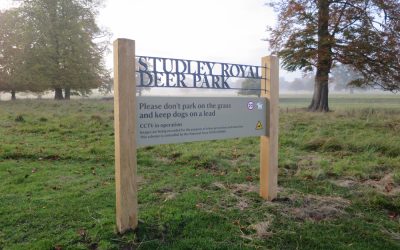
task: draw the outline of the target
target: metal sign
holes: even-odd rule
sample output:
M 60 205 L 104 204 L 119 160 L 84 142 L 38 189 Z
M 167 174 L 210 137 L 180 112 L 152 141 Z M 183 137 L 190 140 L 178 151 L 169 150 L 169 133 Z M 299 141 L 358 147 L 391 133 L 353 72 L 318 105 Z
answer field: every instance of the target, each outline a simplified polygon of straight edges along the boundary
M 199 61 L 183 59 L 164 58 L 160 57 L 137 56 L 137 72 L 139 80 L 137 87 L 156 87 L 179 88 L 196 88 L 219 89 L 238 89 L 233 87 L 232 87 L 229 80 L 239 78 L 245 79 L 247 78 L 260 80 L 265 78 L 262 77 L 262 66 L 258 66 L 239 64 L 222 63 L 206 61 Z
M 136 141 L 139 146 L 210 140 L 254 136 L 262 136 L 267 135 L 267 120 L 269 108 L 265 98 L 227 97 L 137 97 L 136 110 L 137 108 L 136 127 Z

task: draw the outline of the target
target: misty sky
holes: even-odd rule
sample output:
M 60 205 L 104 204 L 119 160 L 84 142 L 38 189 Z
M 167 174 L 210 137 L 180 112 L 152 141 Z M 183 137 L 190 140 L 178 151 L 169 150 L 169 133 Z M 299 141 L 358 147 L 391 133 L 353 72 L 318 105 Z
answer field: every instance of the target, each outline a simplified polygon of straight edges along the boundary
M 113 34 L 112 39 L 125 38 L 136 40 L 136 53 L 143 55 L 213 61 L 259 65 L 261 56 L 269 55 L 267 42 L 262 40 L 266 35 L 266 25 L 274 23 L 275 15 L 265 4 L 265 0 L 197 0 L 105 0 L 105 6 L 101 10 L 98 19 L 100 25 L 106 28 Z M 0 0 L 0 8 L 4 9 L 11 5 L 12 0 Z M 107 58 L 107 67 L 112 68 L 112 53 Z M 281 71 L 281 75 L 287 77 L 287 74 Z

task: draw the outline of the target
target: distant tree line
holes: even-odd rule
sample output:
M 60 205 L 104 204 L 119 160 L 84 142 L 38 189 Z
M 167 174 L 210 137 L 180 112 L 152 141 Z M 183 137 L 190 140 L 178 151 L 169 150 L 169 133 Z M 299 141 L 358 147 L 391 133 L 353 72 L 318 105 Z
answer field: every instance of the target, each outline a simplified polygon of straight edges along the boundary
M 329 82 L 331 86 L 333 91 L 348 91 L 352 94 L 356 88 L 361 91 L 364 91 L 371 88 L 368 86 L 364 86 L 354 85 L 355 81 L 360 78 L 360 73 L 354 70 L 351 66 L 347 65 L 335 65 L 332 69 L 329 75 Z M 313 91 L 314 89 L 315 79 L 313 75 L 309 73 L 302 76 L 303 77 L 298 77 L 290 81 L 286 80 L 283 76 L 279 78 L 279 86 L 281 90 L 292 91 Z M 240 95 L 253 95 L 260 96 L 261 87 L 261 83 L 259 79 L 243 79 L 241 82 L 241 90 L 237 93 Z
M 329 80 L 330 90 L 335 91 L 348 91 L 352 94 L 356 89 L 359 91 L 364 91 L 370 89 L 370 86 L 360 85 L 354 85 L 354 82 L 361 77 L 359 73 L 352 68 L 351 66 L 347 65 L 335 65 L 332 69 L 329 75 Z M 298 77 L 290 81 L 280 78 L 280 84 L 281 88 L 290 91 L 314 91 L 315 80 L 314 75 L 310 73 L 305 73 L 302 77 Z
M 297 78 L 292 81 L 287 81 L 284 77 L 280 77 L 279 80 L 279 88 L 284 90 L 303 91 L 312 91 L 313 87 L 313 82 L 314 82 L 313 78 L 309 75 L 307 75 L 302 78 Z M 261 86 L 261 80 L 259 79 L 252 79 L 248 78 L 250 79 L 245 79 L 241 81 L 241 88 L 238 92 L 239 95 L 245 95 L 260 96 L 262 90 L 263 92 L 265 88 Z
M 54 90 L 54 99 L 69 99 L 71 95 L 88 95 L 92 89 L 102 87 L 107 90 L 104 85 L 110 84 L 110 72 L 106 69 L 103 59 L 108 47 L 109 35 L 96 24 L 96 17 L 102 0 L 22 0 L 18 7 L 0 12 L 0 92 L 10 92 L 14 100 L 16 92 L 28 92 L 42 94 L 47 91 Z

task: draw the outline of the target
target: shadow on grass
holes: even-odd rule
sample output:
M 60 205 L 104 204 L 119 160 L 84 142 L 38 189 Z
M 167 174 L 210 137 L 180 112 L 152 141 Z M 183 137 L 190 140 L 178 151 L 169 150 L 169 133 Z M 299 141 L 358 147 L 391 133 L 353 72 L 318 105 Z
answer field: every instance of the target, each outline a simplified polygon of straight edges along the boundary
M 160 221 L 140 220 L 137 229 L 126 232 L 118 235 L 119 249 L 158 249 L 162 248 L 169 249 L 191 249 L 194 245 L 202 249 L 207 249 L 207 246 L 218 246 L 224 248 L 231 248 L 236 249 L 237 240 L 228 240 L 238 234 L 237 228 L 223 216 L 221 215 L 207 213 L 194 209 L 191 211 L 183 211 L 178 209 L 171 213 L 165 215 L 169 218 Z

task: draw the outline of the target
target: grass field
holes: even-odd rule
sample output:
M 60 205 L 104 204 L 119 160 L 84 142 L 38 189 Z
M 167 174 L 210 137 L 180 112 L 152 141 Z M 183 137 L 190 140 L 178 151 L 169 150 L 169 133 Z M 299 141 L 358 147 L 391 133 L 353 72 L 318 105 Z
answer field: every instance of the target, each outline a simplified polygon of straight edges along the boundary
M 400 97 L 331 97 L 331 107 L 335 112 L 323 114 L 305 112 L 301 110 L 310 101 L 304 97 L 282 97 L 281 102 L 279 167 L 279 198 L 272 202 L 264 201 L 258 197 L 259 138 L 249 138 L 145 147 L 138 150 L 139 200 L 139 229 L 119 236 L 115 231 L 115 220 L 113 102 L 97 100 L 76 100 L 68 102 L 33 101 L 0 102 L 0 249 L 392 249 L 400 249 Z

